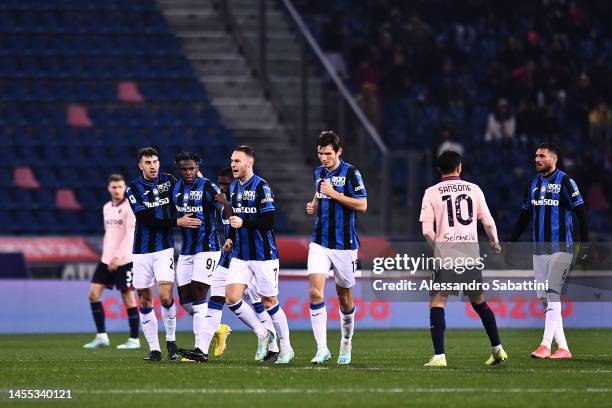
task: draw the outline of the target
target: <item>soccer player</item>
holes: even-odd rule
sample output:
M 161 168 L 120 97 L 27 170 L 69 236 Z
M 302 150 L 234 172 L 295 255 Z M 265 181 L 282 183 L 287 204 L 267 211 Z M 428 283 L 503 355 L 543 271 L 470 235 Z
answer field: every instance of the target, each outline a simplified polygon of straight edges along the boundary
M 475 184 L 461 180 L 460 175 L 462 170 L 461 157 L 457 152 L 445 151 L 437 158 L 437 166 L 442 178 L 440 182 L 426 190 L 422 202 L 420 220 L 424 237 L 433 248 L 437 259 L 450 259 L 455 267 L 461 257 L 465 258 L 462 262 L 471 268 L 459 276 L 457 269 L 442 269 L 434 271 L 434 282 L 445 284 L 451 283 L 460 276 L 462 281 L 470 280 L 479 283 L 483 280 L 481 271 L 474 262 L 479 256 L 477 228 L 477 220 L 483 224 L 489 243 L 496 253 L 501 253 L 495 222 L 490 213 L 482 190 Z M 435 354 L 425 366 L 436 367 L 443 367 L 447 366 L 444 349 L 445 313 L 444 308 L 449 295 L 457 293 L 453 291 L 430 291 L 430 330 Z M 473 308 L 479 316 L 491 343 L 492 352 L 485 365 L 495 365 L 505 361 L 508 357 L 501 344 L 494 314 L 485 301 L 483 291 L 465 291 Z
M 255 359 L 262 362 L 268 353 L 269 344 L 274 338 L 275 334 L 265 328 L 251 308 L 242 301 L 246 288 L 254 277 L 257 283 L 257 289 L 265 309 L 271 317 L 280 341 L 280 352 L 274 364 L 285 364 L 291 361 L 295 355 L 290 343 L 287 318 L 278 301 L 278 284 L 279 262 L 274 233 L 274 197 L 268 182 L 253 173 L 255 151 L 250 146 L 239 146 L 233 152 L 231 158 L 231 166 L 234 178 L 229 187 L 231 205 L 235 215 L 229 218 L 231 228 L 230 235 L 225 244 L 226 249 L 233 248 L 226 290 L 226 297 L 230 308 L 246 325 L 254 330 L 258 338 L 258 347 Z
M 192 214 L 203 223 L 196 229 L 181 228 L 182 245 L 177 264 L 177 276 L 178 288 L 181 304 L 187 311 L 192 311 L 195 346 L 193 350 L 181 350 L 181 354 L 189 360 L 201 362 L 208 362 L 208 348 L 221 320 L 221 310 L 225 301 L 225 279 L 214 279 L 221 252 L 215 225 L 217 207 L 221 206 L 227 213 L 227 217 L 231 215 L 228 201 L 215 184 L 200 174 L 201 159 L 195 154 L 190 152 L 181 152 L 176 157 L 175 162 L 179 168 L 181 179 L 175 184 L 172 195 L 177 214 Z M 211 286 L 210 308 L 207 307 L 206 297 Z M 227 325 L 221 325 L 220 331 L 231 331 Z M 207 316 L 214 314 L 219 319 L 207 319 Z
M 244 298 L 250 301 L 261 323 L 271 332 L 276 333 L 271 317 L 266 310 L 258 293 L 256 279 L 252 278 L 250 284 L 246 289 Z M 217 180 L 220 190 L 229 199 L 229 186 L 233 179 L 233 173 L 231 167 L 225 167 L 220 173 Z M 223 211 L 217 211 L 217 223 L 221 238 L 221 242 L 225 242 L 229 234 L 230 229 L 229 220 Z M 219 277 L 227 276 L 228 271 L 231 259 L 231 251 L 223 251 L 217 268 L 220 270 Z M 279 353 L 278 345 L 275 337 L 270 343 L 267 353 L 263 360 L 265 362 L 273 363 L 277 360 Z M 215 348 L 215 355 L 222 354 L 223 340 L 221 332 Z
M 317 152 L 321 165 L 314 170 L 314 180 L 315 194 L 312 201 L 306 204 L 306 214 L 315 216 L 312 240 L 309 246 L 308 260 L 309 292 L 311 322 L 318 351 L 311 361 L 314 364 L 322 364 L 332 358 L 327 345 L 327 313 L 324 301 L 324 290 L 328 272 L 333 268 L 340 308 L 341 324 L 341 342 L 337 363 L 345 365 L 351 363 L 352 339 L 354 328 L 355 307 L 352 297 L 352 287 L 356 284 L 355 275 L 357 267 L 357 256 L 359 245 L 355 224 L 356 212 L 365 212 L 367 208 L 367 194 L 359 169 L 341 160 L 342 150 L 340 137 L 332 131 L 322 131 L 317 142 Z
M 174 264 L 174 239 L 172 228 L 176 226 L 197 229 L 202 221 L 187 214 L 177 219 L 171 201 L 171 194 L 176 180 L 172 175 L 159 172 L 160 164 L 157 151 L 153 148 L 147 147 L 140 150 L 138 154 L 141 175 L 130 183 L 126 193 L 136 219 L 136 226 L 134 235 L 133 258 L 134 286 L 138 291 L 142 329 L 150 349 L 149 356 L 145 359 L 151 361 L 161 361 L 161 353 L 158 335 L 158 323 L 153 308 L 153 285 L 157 281 L 157 289 L 162 308 L 162 317 L 166 331 L 166 343 L 169 359 L 177 361 L 180 357 L 175 339 L 176 325 L 176 308 L 172 294 L 175 277 Z
M 105 327 L 105 318 L 103 306 L 100 300 L 105 287 L 111 289 L 115 286 L 121 293 L 127 312 L 130 331 L 130 337 L 126 343 L 118 345 L 117 349 L 140 349 L 139 330 L 139 318 L 132 286 L 132 251 L 135 223 L 135 217 L 125 197 L 126 185 L 124 177 L 118 174 L 114 174 L 109 177 L 107 187 L 112 199 L 103 206 L 103 215 L 105 232 L 103 242 L 102 257 L 93 275 L 88 294 L 92 313 L 97 331 L 96 338 L 82 347 L 88 349 L 110 346 L 110 342 Z
M 586 212 L 583 199 L 574 180 L 557 168 L 558 150 L 554 144 L 545 143 L 538 146 L 535 155 L 535 164 L 538 174 L 531 179 L 526 189 L 521 211 L 509 242 L 516 242 L 532 217 L 533 263 L 535 281 L 541 283 L 548 281 L 548 291 L 537 291 L 537 296 L 541 299 L 545 312 L 545 326 L 541 345 L 530 355 L 535 358 L 572 359 L 563 329 L 560 294 L 572 262 L 573 246 L 572 229 L 572 211 L 576 214 L 580 227 L 580 240 L 584 243 L 589 242 Z M 557 342 L 558 349 L 551 356 L 552 338 Z M 583 244 L 581 249 L 585 251 L 588 245 Z

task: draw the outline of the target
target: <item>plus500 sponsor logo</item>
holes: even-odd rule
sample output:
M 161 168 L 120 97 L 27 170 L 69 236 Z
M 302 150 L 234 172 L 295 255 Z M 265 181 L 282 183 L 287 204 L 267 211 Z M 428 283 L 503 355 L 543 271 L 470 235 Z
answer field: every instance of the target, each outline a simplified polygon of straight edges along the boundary
M 144 204 L 146 206 L 150 208 L 161 206 L 168 204 L 169 204 L 169 198 L 161 198 L 163 199 L 159 199 L 154 202 L 149 202 L 145 201 Z
M 257 209 L 254 207 L 233 207 L 233 209 L 234 213 L 239 214 L 241 213 L 246 214 L 255 214 L 257 213 Z
M 532 205 L 537 206 L 558 206 L 559 204 L 559 200 L 547 199 L 534 200 L 532 199 L 531 201 Z

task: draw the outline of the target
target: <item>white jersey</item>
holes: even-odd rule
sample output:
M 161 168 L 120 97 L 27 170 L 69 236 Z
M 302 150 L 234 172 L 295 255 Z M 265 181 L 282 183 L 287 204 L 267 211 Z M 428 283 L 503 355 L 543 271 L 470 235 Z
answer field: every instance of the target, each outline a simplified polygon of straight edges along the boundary
M 486 222 L 494 222 L 490 213 L 483 193 L 478 185 L 462 180 L 458 177 L 446 177 L 440 182 L 426 190 L 422 202 L 420 218 L 421 223 L 433 223 L 435 228 L 436 256 L 466 256 L 477 257 L 479 253 L 477 244 L 478 240 L 477 221 Z
M 104 205 L 103 210 L 105 235 L 104 235 L 102 256 L 101 261 L 108 265 L 113 257 L 117 257 L 119 261 L 118 265 L 124 265 L 132 262 L 132 249 L 134 236 L 134 232 L 136 219 L 126 198 L 117 205 L 115 205 L 110 201 Z

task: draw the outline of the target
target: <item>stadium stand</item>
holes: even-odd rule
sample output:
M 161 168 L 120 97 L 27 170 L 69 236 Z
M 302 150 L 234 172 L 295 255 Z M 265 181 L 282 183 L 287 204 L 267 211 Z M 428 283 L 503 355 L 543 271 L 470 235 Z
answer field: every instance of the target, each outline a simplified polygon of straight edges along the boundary
M 595 230 L 606 233 L 612 226 L 612 183 L 600 170 L 612 168 L 612 72 L 612 42 L 609 22 L 612 17 L 612 5 L 606 1 L 523 1 L 515 2 L 457 1 L 413 2 L 394 0 L 382 2 L 351 2 L 344 0 L 296 0 L 296 5 L 339 73 L 344 76 L 368 117 L 379 129 L 390 146 L 431 150 L 434 154 L 448 148 L 465 152 L 465 177 L 482 185 L 494 214 L 503 231 L 510 230 L 525 186 L 515 180 L 526 180 L 533 172 L 532 155 L 537 143 L 550 140 L 560 145 L 564 160 L 561 165 L 580 185 L 590 207 L 589 220 Z M 396 189 L 406 185 L 395 180 Z
M 232 133 L 226 128 L 172 34 L 154 0 L 61 0 L 9 0 L 0 2 L 0 135 L 3 142 L 0 147 L 1 205 L 8 210 L 8 221 L 0 225 L 0 234 L 96 234 L 102 232 L 101 207 L 108 198 L 105 185 L 108 175 L 118 172 L 132 178 L 138 175 L 135 159 L 137 149 L 147 144 L 159 148 L 163 171 L 171 171 L 174 154 L 183 149 L 196 151 L 205 158 L 204 175 L 213 178 L 226 165 L 232 149 L 237 143 Z M 278 228 L 281 233 L 293 231 L 281 213 Z

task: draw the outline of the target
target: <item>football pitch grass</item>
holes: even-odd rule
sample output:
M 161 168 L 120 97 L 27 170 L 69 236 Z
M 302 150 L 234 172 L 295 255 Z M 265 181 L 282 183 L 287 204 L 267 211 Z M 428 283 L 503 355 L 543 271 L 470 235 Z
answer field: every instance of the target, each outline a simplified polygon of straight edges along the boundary
M 309 364 L 316 349 L 311 332 L 297 331 L 291 334 L 296 357 L 289 365 L 262 365 L 253 360 L 256 344 L 254 334 L 236 331 L 230 335 L 225 356 L 204 364 L 165 361 L 155 363 L 145 362 L 146 346 L 140 350 L 115 350 L 115 346 L 127 339 L 124 333 L 111 334 L 111 349 L 85 350 L 80 347 L 92 338 L 92 334 L 48 335 L 0 335 L 0 373 L 1 403 L 10 406 L 39 404 L 62 406 L 111 407 L 122 406 L 175 407 L 190 406 L 306 407 L 349 406 L 402 406 L 409 405 L 447 407 L 458 406 L 610 406 L 612 395 L 612 330 L 596 329 L 568 329 L 566 334 L 574 355 L 574 360 L 534 360 L 528 355 L 539 343 L 542 330 L 517 330 L 503 329 L 501 333 L 504 347 L 510 359 L 501 366 L 487 367 L 483 365 L 491 350 L 483 330 L 448 330 L 446 337 L 447 368 L 423 368 L 433 352 L 427 330 L 357 330 L 353 343 L 353 362 L 348 368 L 335 365 L 340 332 L 331 330 L 328 336 L 333 359 L 322 367 Z M 8 400 L 8 389 L 71 389 L 73 400 Z M 178 347 L 192 347 L 193 334 L 182 332 L 177 335 Z

